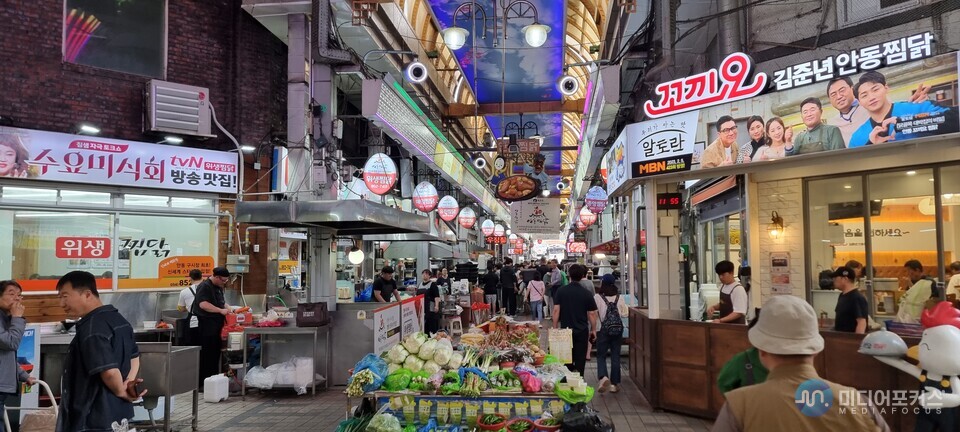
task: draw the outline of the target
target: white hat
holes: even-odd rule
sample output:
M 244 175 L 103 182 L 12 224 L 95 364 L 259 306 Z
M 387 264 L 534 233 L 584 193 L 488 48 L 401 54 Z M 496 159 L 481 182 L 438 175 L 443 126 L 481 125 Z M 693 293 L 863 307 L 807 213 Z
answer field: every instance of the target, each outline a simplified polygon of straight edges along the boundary
M 757 323 L 748 333 L 748 337 L 751 344 L 758 349 L 772 354 L 787 355 L 812 355 L 821 352 L 824 347 L 824 341 L 819 332 L 817 316 L 813 308 L 804 300 L 791 295 L 780 295 L 772 298 L 765 303 Z

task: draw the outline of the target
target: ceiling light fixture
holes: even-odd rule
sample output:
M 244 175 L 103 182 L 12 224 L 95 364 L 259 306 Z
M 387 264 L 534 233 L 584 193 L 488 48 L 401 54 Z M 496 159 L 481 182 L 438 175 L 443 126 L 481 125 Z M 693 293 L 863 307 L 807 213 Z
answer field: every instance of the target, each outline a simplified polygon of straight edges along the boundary
M 918 173 L 915 171 L 911 170 L 906 172 L 906 175 L 911 176 L 915 175 Z
M 166 136 L 163 141 L 169 144 L 178 145 L 183 143 L 184 142 L 183 138 L 176 136 Z
M 441 35 L 445 44 L 452 50 L 459 50 L 465 45 L 466 39 L 470 32 L 463 28 L 454 26 L 441 31 Z
M 242 145 L 240 148 L 243 152 L 248 153 L 252 152 L 256 150 L 256 147 L 251 145 Z
M 350 263 L 355 265 L 359 265 L 364 261 L 365 255 L 364 253 L 357 244 L 356 240 L 348 253 L 347 257 Z
M 549 197 L 550 195 L 550 191 L 548 189 L 544 189 L 542 192 L 542 196 L 545 197 Z
M 488 20 L 486 11 L 482 6 L 476 6 L 475 2 L 465 2 L 460 4 L 452 15 L 452 25 L 440 32 L 444 43 L 452 50 L 459 50 L 465 45 L 467 36 L 471 34 L 467 29 L 457 25 L 458 19 L 479 22 L 473 27 L 479 30 L 481 38 L 485 39 L 490 29 L 488 24 L 493 23 L 494 48 L 498 46 L 501 21 L 504 29 L 503 39 L 507 38 L 507 31 L 510 18 L 518 19 L 532 19 L 533 23 L 523 27 L 521 31 L 528 46 L 536 48 L 544 45 L 551 28 L 544 24 L 540 23 L 537 8 L 528 0 L 515 0 L 506 4 L 502 3 L 495 3 L 493 17 Z
M 559 92 L 565 96 L 572 96 L 579 90 L 580 84 L 578 79 L 572 76 L 565 73 L 557 80 L 556 85 Z
M 101 130 L 100 128 L 90 124 L 86 123 L 81 123 L 78 128 L 78 133 L 90 135 L 96 135 L 100 134 Z

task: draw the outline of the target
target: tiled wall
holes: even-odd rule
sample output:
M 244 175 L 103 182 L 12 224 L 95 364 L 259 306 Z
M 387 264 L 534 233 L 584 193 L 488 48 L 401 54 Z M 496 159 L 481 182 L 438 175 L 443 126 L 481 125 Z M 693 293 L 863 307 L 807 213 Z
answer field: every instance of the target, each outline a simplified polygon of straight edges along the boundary
M 753 230 L 759 239 L 759 253 L 752 260 L 752 267 L 760 270 L 753 273 L 753 287 L 760 289 L 760 305 L 773 295 L 771 277 L 771 253 L 789 252 L 790 282 L 792 294 L 805 299 L 805 276 L 803 219 L 804 215 L 802 191 L 802 181 L 798 179 L 757 183 L 758 223 Z M 784 231 L 777 240 L 771 237 L 767 228 L 771 221 L 771 214 L 774 210 L 783 218 Z

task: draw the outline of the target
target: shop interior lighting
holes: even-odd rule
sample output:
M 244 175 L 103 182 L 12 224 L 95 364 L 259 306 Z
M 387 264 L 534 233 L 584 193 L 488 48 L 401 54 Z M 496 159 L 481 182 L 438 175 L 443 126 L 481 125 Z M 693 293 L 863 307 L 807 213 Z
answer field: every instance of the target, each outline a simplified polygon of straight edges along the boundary
M 347 253 L 347 258 L 350 263 L 354 265 L 359 265 L 364 261 L 365 255 L 361 248 L 358 245 L 356 241 L 355 241 L 348 254 Z
M 177 145 L 182 144 L 184 140 L 180 137 L 176 136 L 167 136 L 164 138 L 164 142 L 168 144 Z
M 916 171 L 912 170 L 906 172 L 906 175 L 911 176 L 916 175 L 917 173 Z
M 549 197 L 550 195 L 550 191 L 548 189 L 544 189 L 542 192 L 542 196 L 545 197 Z
M 783 220 L 775 210 L 771 215 L 771 222 L 768 226 L 768 231 L 771 237 L 775 239 L 779 238 L 783 234 L 784 228 L 784 224 Z
M 598 253 L 594 254 L 594 256 L 596 259 L 601 260 L 606 258 L 606 255 L 602 253 Z
M 90 124 L 86 123 L 79 124 L 79 133 L 90 135 L 96 135 L 100 134 L 101 130 L 100 128 Z
M 248 153 L 252 152 L 256 150 L 256 147 L 251 145 L 242 145 L 240 148 L 242 152 Z
M 844 189 L 852 189 L 852 185 L 844 185 L 844 187 L 843 185 Z

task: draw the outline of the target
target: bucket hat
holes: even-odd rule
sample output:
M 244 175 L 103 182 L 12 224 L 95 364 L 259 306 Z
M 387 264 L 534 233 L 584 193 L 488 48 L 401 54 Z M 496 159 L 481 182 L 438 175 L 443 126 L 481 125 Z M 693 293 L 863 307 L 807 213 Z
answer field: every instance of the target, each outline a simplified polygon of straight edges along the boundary
M 817 316 L 813 308 L 805 300 L 789 295 L 782 295 L 771 298 L 763 306 L 763 311 L 756 325 L 748 331 L 748 337 L 751 344 L 758 349 L 769 353 L 781 355 L 811 355 L 819 353 L 824 347 L 824 341 L 819 332 Z

